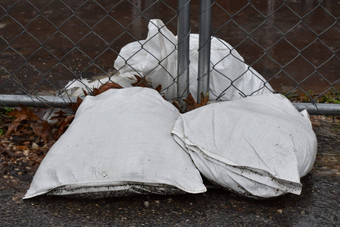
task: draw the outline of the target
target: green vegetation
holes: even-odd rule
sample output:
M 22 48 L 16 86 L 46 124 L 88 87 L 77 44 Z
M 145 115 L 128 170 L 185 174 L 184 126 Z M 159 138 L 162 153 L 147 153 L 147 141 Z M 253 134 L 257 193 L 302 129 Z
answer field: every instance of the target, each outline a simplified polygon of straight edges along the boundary
M 302 91 L 293 91 L 285 93 L 284 94 L 290 101 L 295 102 L 309 102 L 313 101 L 317 103 L 325 103 L 340 104 L 340 89 L 332 89 L 328 91 L 329 92 L 319 94 L 314 92 L 311 90 L 309 90 L 303 93 Z

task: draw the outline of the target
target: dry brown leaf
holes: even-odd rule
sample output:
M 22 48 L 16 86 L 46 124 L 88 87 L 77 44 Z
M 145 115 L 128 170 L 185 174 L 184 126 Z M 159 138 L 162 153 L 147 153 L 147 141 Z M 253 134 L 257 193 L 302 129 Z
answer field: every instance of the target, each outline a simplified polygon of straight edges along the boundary
M 190 92 L 188 96 L 185 100 L 184 98 L 184 103 L 185 101 L 187 105 L 186 107 L 186 111 L 190 111 L 192 110 L 208 104 L 209 98 L 207 94 L 205 97 L 203 93 L 201 93 L 201 103 L 198 103 L 196 102 Z
M 11 149 L 7 149 L 1 152 L 3 153 L 1 154 L 9 156 L 11 158 L 17 158 L 25 156 L 20 152 L 15 152 Z
M 134 75 L 137 80 L 135 83 L 131 84 L 132 86 L 137 87 L 147 87 L 151 88 L 152 87 L 150 83 L 144 78 L 146 77 L 142 77 Z
M 38 164 L 41 162 L 45 155 L 46 154 L 38 155 L 33 152 L 30 152 L 29 155 L 29 157 L 28 157 L 30 161 L 34 162 Z
M 56 136 L 56 138 L 59 138 L 65 131 L 71 123 L 73 121 L 74 117 L 74 115 L 69 115 L 71 116 L 67 116 L 64 120 L 63 123 L 59 126 Z
M 37 121 L 39 118 L 30 108 L 26 107 L 20 107 L 22 108 L 17 108 L 9 112 L 8 115 L 15 118 L 9 125 L 6 133 L 6 137 L 8 137 L 13 134 L 17 134 L 21 135 L 22 134 L 26 134 L 27 128 L 27 124 L 23 123 L 26 121 Z
M 57 113 L 56 111 L 56 115 L 51 117 L 51 120 L 58 120 L 54 123 L 52 124 L 54 125 L 50 125 L 57 128 L 64 122 L 64 121 L 67 115 L 66 114 L 66 113 L 61 110 L 60 109 Z
M 89 94 L 85 91 L 87 90 L 82 89 L 82 90 L 84 94 L 84 96 L 87 96 Z
M 204 95 L 205 94 L 201 93 L 201 103 L 198 105 L 202 106 L 207 105 L 209 101 L 209 95 L 208 94 Z
M 9 112 L 8 115 L 14 117 L 19 120 L 26 120 L 26 119 L 34 121 L 38 120 L 39 118 L 32 110 L 31 108 L 27 107 L 19 107 L 21 108 L 17 108 Z
M 58 111 L 54 113 L 58 115 L 51 117 L 52 121 L 54 119 L 64 118 L 66 114 L 66 113 L 61 110 Z
M 161 84 L 159 85 L 154 89 L 160 93 L 162 89 L 162 85 Z
M 46 145 L 47 142 L 48 143 L 49 140 L 52 139 L 52 133 L 51 135 L 52 130 L 50 124 L 49 126 L 48 122 L 40 120 L 41 121 L 32 122 L 30 126 L 32 129 L 34 133 L 37 137 L 42 139 Z
M 77 97 L 77 99 L 75 103 L 71 103 L 70 106 L 70 107 L 74 113 L 76 112 L 83 100 L 79 97 Z
M 92 94 L 95 96 L 100 94 L 110 89 L 118 89 L 123 88 L 120 85 L 112 82 L 108 82 L 102 85 L 98 88 L 94 88 Z
M 29 149 L 27 145 L 18 145 L 17 148 L 17 150 L 23 150 L 21 151 L 25 150 L 28 150 Z
M 7 133 L 6 131 L 6 136 L 11 138 L 10 140 L 14 143 L 20 146 L 27 146 L 34 143 L 40 143 L 41 138 L 45 144 L 50 140 L 53 140 L 52 129 L 50 125 L 45 121 L 40 118 L 35 114 L 31 108 L 26 107 L 22 107 L 19 109 L 15 109 L 7 114 L 15 118 L 8 126 Z M 19 147 L 20 149 L 23 147 Z
M 171 103 L 181 112 L 182 112 L 180 103 L 176 100 L 175 100 Z
M 13 122 L 8 125 L 8 127 L 7 131 L 5 135 L 6 137 L 10 137 L 10 135 L 14 132 L 16 132 L 19 126 L 21 121 L 16 119 Z

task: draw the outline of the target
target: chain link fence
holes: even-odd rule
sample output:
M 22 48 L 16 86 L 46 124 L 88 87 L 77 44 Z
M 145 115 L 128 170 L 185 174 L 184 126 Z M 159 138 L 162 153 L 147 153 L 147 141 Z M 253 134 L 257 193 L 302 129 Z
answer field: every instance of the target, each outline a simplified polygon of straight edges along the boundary
M 339 114 L 340 66 L 340 26 L 339 22 L 340 6 L 339 1 L 295 0 L 241 1 L 219 0 L 194 1 L 184 0 L 175 1 L 167 0 L 121 0 L 117 1 L 103 0 L 39 0 L 35 1 L 25 0 L 10 1 L 2 0 L 0 6 L 0 104 L 4 106 L 23 104 L 35 106 L 65 106 L 75 99 L 64 95 L 70 80 L 82 83 L 82 79 L 95 80 L 114 77 L 120 68 L 114 68 L 114 62 L 119 57 L 120 49 L 131 42 L 140 43 L 140 48 L 136 51 L 136 55 L 144 51 L 158 61 L 157 66 L 142 74 L 136 70 L 135 75 L 144 76 L 161 69 L 171 83 L 162 90 L 177 87 L 177 98 L 182 99 L 188 94 L 189 70 L 189 33 L 200 33 L 198 68 L 198 87 L 197 98 L 201 92 L 207 92 L 208 84 L 218 77 L 224 78 L 224 88 L 214 92 L 214 99 L 221 100 L 230 90 L 235 90 L 242 97 L 254 94 L 266 89 L 285 94 L 300 108 L 306 107 L 316 114 Z M 146 40 L 150 19 L 160 18 L 164 23 L 158 30 L 158 35 L 171 44 L 171 51 L 161 58 L 149 50 L 145 46 L 154 36 Z M 233 77 L 220 70 L 219 64 L 231 57 L 247 65 L 246 70 L 236 73 Z M 219 42 L 229 49 L 229 53 L 219 59 L 215 59 L 210 54 L 210 46 Z M 262 84 L 254 90 L 247 91 L 239 84 L 249 73 Z M 169 71 L 164 62 L 176 55 L 176 70 Z M 178 34 L 178 40 L 169 39 L 163 29 L 167 28 L 174 34 Z M 125 64 L 133 70 L 134 66 L 125 58 Z M 319 104 L 319 102 L 328 102 L 333 104 Z M 218 38 L 211 40 L 210 35 Z
M 122 0 L 118 1 L 74 0 L 39 0 L 35 1 L 23 0 L 16 1 L 1 1 L 0 8 L 0 54 L 1 58 L 0 73 L 0 103 L 4 106 L 8 105 L 25 104 L 36 106 L 42 106 L 46 105 L 59 106 L 67 105 L 72 97 L 64 97 L 60 96 L 67 89 L 66 85 L 73 85 L 68 81 L 78 81 L 83 83 L 84 79 L 93 80 L 111 77 L 118 70 L 112 65 L 118 56 L 121 48 L 131 42 L 138 42 L 147 36 L 149 21 L 154 18 L 160 18 L 168 29 L 175 33 L 177 28 L 177 17 L 178 7 L 177 2 L 166 0 Z M 171 75 L 175 81 L 177 75 Z M 177 44 L 173 42 L 174 50 Z M 165 59 L 156 59 L 160 62 Z M 142 44 L 140 49 L 144 48 Z
M 307 107 L 313 113 L 339 114 L 340 94 L 340 42 L 338 38 L 340 34 L 340 2 L 328 0 L 291 0 L 281 1 L 277 0 L 259 1 L 244 0 L 236 1 L 218 0 L 214 1 L 210 0 L 204 2 L 209 4 L 209 8 L 201 10 L 201 18 L 210 10 L 212 15 L 209 20 L 212 35 L 227 41 L 232 46 L 228 46 L 220 40 L 230 51 L 219 61 L 215 59 L 211 61 L 213 65 L 210 70 L 210 81 L 215 77 L 224 77 L 226 82 L 225 89 L 216 95 L 218 99 L 231 89 L 237 89 L 241 96 L 248 96 L 262 89 L 271 89 L 270 84 L 274 91 L 284 94 L 293 101 L 306 103 L 295 105 L 301 108 Z M 248 64 L 247 70 L 241 71 L 235 76 L 231 76 L 219 71 L 219 64 L 230 56 Z M 245 79 L 250 72 L 263 84 L 249 91 L 243 88 L 241 81 Z M 259 72 L 266 80 L 260 77 L 255 71 Z M 211 40 L 211 45 L 218 40 Z M 319 104 L 320 102 L 333 104 Z

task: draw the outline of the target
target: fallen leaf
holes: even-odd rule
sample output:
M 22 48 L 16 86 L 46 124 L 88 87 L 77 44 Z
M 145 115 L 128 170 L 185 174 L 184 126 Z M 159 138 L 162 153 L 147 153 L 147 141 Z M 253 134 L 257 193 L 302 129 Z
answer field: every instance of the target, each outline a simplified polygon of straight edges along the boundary
M 21 145 L 17 146 L 18 151 L 19 150 L 23 150 L 21 151 L 25 150 L 28 150 L 29 149 L 28 146 L 24 145 Z
M 144 78 L 146 77 L 142 77 L 134 75 L 137 80 L 135 83 L 131 84 L 132 86 L 137 87 L 147 87 L 151 88 L 152 87 L 150 83 Z
M 65 131 L 69 125 L 70 125 L 74 118 L 74 115 L 69 115 L 71 116 L 67 116 L 64 120 L 63 123 L 59 126 L 56 136 L 56 138 L 59 138 Z
M 180 103 L 176 100 L 175 100 L 171 103 L 181 112 L 182 112 Z
M 28 119 L 34 121 L 38 120 L 39 118 L 32 110 L 31 108 L 27 107 L 19 107 L 21 108 L 17 108 L 9 112 L 8 115 L 14 117 L 19 120 L 21 121 L 22 120 Z
M 45 155 L 41 155 L 39 156 L 33 152 L 30 152 L 29 155 L 29 157 L 28 157 L 30 161 L 34 162 L 38 164 L 41 162 Z
M 207 105 L 209 101 L 209 95 L 207 94 L 208 95 L 204 95 L 202 92 L 201 95 L 201 103 L 198 105 L 202 106 Z
M 207 94 L 205 97 L 203 93 L 201 93 L 201 103 L 198 103 L 196 102 L 191 94 L 192 93 L 189 93 L 187 98 L 183 100 L 185 101 L 184 102 L 188 105 L 186 107 L 186 111 L 190 111 L 192 110 L 208 104 L 209 98 L 209 97 Z
M 19 108 L 13 109 L 12 111 L 8 112 L 8 115 L 15 118 L 9 125 L 6 133 L 6 137 L 8 137 L 13 134 L 19 135 L 24 134 L 26 134 L 27 130 L 27 126 L 25 123 L 25 121 L 36 121 L 40 118 L 32 111 L 32 109 L 28 107 L 21 107 Z
M 123 88 L 120 85 L 112 82 L 108 82 L 102 85 L 98 88 L 94 88 L 92 94 L 95 96 L 100 94 L 110 89 L 118 89 Z
M 154 89 L 160 93 L 162 89 L 162 85 L 161 84 L 159 85 Z
M 88 94 L 86 90 L 84 89 L 82 89 L 82 90 L 84 94 L 84 96 L 87 96 Z
M 9 125 L 5 136 L 7 137 L 11 137 L 10 136 L 12 133 L 13 132 L 17 131 L 17 129 L 19 126 L 21 121 L 16 119 L 10 124 Z
M 54 116 L 51 117 L 52 121 L 54 119 L 64 118 L 66 114 L 66 113 L 61 110 L 58 111 L 54 113 L 58 115 Z
M 14 152 L 10 149 L 7 149 L 1 153 L 5 154 L 9 155 L 8 156 L 12 158 L 17 158 L 25 156 L 20 152 Z
M 43 140 L 45 144 L 52 138 L 51 130 L 51 126 L 48 123 L 48 122 L 40 120 L 41 121 L 32 122 L 30 126 L 32 129 L 35 135 L 42 139 Z
M 70 106 L 70 107 L 74 113 L 76 112 L 83 100 L 84 99 L 82 99 L 79 97 L 77 97 L 77 99 L 75 103 L 71 103 Z

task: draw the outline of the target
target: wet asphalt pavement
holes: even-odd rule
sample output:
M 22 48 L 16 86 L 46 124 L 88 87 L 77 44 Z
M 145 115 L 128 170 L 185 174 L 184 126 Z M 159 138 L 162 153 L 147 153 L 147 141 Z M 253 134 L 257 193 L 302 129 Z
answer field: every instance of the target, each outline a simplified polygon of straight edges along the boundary
M 244 198 L 220 189 L 208 189 L 207 193 L 195 195 L 161 196 L 156 195 L 127 197 L 90 200 L 43 196 L 33 199 L 23 201 L 21 198 L 27 190 L 34 171 L 27 171 L 20 175 L 13 174 L 14 178 L 11 184 L 3 184 L 6 180 L 2 177 L 0 181 L 0 226 L 144 226 L 172 226 L 176 225 L 183 226 L 227 226 L 231 225 L 290 226 L 340 226 L 340 122 L 338 118 L 332 123 L 330 118 L 318 117 L 322 120 L 313 120 L 319 144 L 317 159 L 312 172 L 302 179 L 303 189 L 301 196 L 291 195 L 285 195 L 274 199 L 258 200 Z

